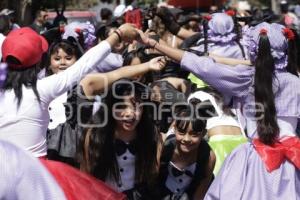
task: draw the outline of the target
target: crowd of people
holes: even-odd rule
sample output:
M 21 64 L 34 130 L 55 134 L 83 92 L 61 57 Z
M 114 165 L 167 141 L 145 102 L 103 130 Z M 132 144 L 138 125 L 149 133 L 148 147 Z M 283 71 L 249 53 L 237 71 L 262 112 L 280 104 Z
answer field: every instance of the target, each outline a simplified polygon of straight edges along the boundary
M 0 199 L 56 199 L 83 200 L 87 199 L 134 200 L 181 200 L 258 199 L 265 200 L 300 199 L 300 146 L 298 117 L 300 119 L 300 87 L 299 24 L 296 16 L 284 11 L 281 17 L 268 10 L 238 10 L 215 8 L 208 13 L 199 14 L 165 6 L 141 9 L 135 5 L 128 7 L 117 8 L 114 12 L 106 8 L 101 11 L 102 20 L 96 26 L 89 22 L 69 22 L 61 13 L 51 24 L 46 26 L 47 11 L 41 10 L 30 27 L 20 27 L 11 21 L 8 10 L 0 15 L 0 106 Z

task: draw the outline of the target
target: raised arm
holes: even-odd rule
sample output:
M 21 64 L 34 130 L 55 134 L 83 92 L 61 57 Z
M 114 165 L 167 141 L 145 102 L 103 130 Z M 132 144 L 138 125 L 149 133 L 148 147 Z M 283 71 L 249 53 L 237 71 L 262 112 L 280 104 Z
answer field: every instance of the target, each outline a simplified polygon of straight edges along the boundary
M 153 59 L 149 62 L 133 66 L 129 66 L 123 67 L 113 71 L 106 73 L 89 74 L 80 83 L 86 96 L 90 98 L 94 95 L 100 93 L 103 89 L 108 87 L 114 82 L 122 78 L 129 78 L 144 74 L 148 72 L 149 71 L 160 71 L 165 66 L 166 62 L 166 61 L 163 57 L 159 57 Z
M 188 38 L 198 33 L 198 32 L 191 31 L 181 27 L 179 30 L 179 31 L 176 36 L 177 36 L 182 39 L 183 39 L 183 40 Z
M 53 99 L 69 90 L 75 85 L 86 75 L 95 69 L 100 62 L 111 52 L 111 47 L 115 45 L 122 40 L 130 42 L 137 37 L 137 33 L 134 27 L 128 24 L 124 24 L 113 34 L 104 41 L 100 43 L 96 46 L 87 51 L 81 58 L 70 67 L 64 71 L 60 73 L 50 76 L 39 81 L 37 85 L 41 98 L 41 102 L 47 103 L 51 102 Z
M 162 7 L 158 8 L 156 15 L 161 18 L 161 19 L 165 26 L 171 33 L 184 40 L 185 39 L 198 33 L 196 32 L 187 30 L 187 29 L 181 27 L 176 21 L 169 9 L 165 7 Z M 195 20 L 198 21 L 202 19 L 199 17 L 194 16 L 191 20 Z
M 250 66 L 252 65 L 250 61 L 251 60 L 245 60 L 230 58 L 223 57 L 212 53 L 209 53 L 209 57 L 213 58 L 215 61 L 216 62 L 222 64 L 234 66 L 239 65 L 246 65 Z
M 181 63 L 181 67 L 188 71 L 192 72 L 196 76 L 204 81 L 227 96 L 240 96 L 245 95 L 249 88 L 252 84 L 252 80 L 254 73 L 254 69 L 255 68 L 243 65 L 239 65 L 234 68 L 230 67 L 227 65 L 217 63 L 211 58 L 203 56 L 199 56 L 195 54 L 177 49 L 168 46 L 163 44 L 160 44 L 153 40 L 147 37 L 139 30 L 140 37 L 140 41 L 152 47 L 176 61 Z
M 138 30 L 137 30 L 139 34 L 139 40 L 140 42 L 150 46 L 151 47 L 169 57 L 174 60 L 178 62 L 180 62 L 183 56 L 184 53 L 185 52 L 179 49 L 174 48 L 162 43 L 160 43 L 146 36 L 142 31 Z
M 251 67 L 243 65 L 238 65 L 235 67 L 231 67 L 227 65 L 217 63 L 211 58 L 203 56 L 199 56 L 195 54 L 189 52 L 185 52 L 180 63 L 182 68 L 193 73 L 193 74 L 201 79 L 222 93 L 223 95 L 240 97 L 245 95 L 249 93 L 249 88 L 251 87 L 253 82 L 253 78 L 255 71 L 254 67 Z

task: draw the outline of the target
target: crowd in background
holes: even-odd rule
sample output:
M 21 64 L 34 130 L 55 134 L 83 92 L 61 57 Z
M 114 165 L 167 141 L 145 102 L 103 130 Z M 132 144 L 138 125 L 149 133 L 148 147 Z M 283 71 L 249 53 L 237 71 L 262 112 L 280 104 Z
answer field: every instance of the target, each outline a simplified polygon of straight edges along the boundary
M 101 19 L 98 23 L 73 21 L 69 23 L 62 10 L 52 22 L 47 21 L 47 10 L 38 10 L 32 24 L 27 27 L 20 27 L 12 16 L 13 10 L 3 9 L 0 13 L 0 119 L 0 199 L 115 199 L 144 200 L 151 199 L 173 200 L 260 199 L 265 200 L 300 199 L 300 141 L 299 136 L 300 100 L 300 58 L 299 54 L 300 6 L 296 6 L 291 10 L 287 2 L 281 1 L 281 15 L 274 14 L 271 9 L 252 9 L 248 5 L 237 9 L 212 7 L 208 14 L 188 11 L 166 5 L 140 9 L 137 4 L 117 6 L 114 10 L 103 8 L 99 11 Z

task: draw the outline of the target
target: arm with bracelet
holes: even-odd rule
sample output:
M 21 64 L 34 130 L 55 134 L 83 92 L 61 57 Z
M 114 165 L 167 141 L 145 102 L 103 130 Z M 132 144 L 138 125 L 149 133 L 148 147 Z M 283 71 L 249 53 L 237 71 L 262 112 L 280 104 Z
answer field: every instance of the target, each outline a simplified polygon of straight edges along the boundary
M 182 39 L 185 39 L 196 34 L 196 32 L 190 31 L 186 29 L 181 27 L 176 21 L 172 14 L 168 9 L 169 8 L 162 7 L 158 9 L 156 15 L 161 18 L 162 21 L 165 25 L 168 30 L 173 34 L 177 36 Z

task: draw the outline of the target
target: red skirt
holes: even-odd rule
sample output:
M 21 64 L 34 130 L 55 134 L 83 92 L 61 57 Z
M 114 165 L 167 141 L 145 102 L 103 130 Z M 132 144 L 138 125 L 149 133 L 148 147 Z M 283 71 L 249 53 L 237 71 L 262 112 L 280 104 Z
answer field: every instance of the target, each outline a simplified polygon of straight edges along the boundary
M 59 162 L 45 159 L 41 158 L 40 160 L 43 164 L 53 176 L 64 192 L 67 199 L 70 200 L 123 200 L 127 197 L 123 194 L 115 191 L 106 185 L 101 181 L 66 164 Z

